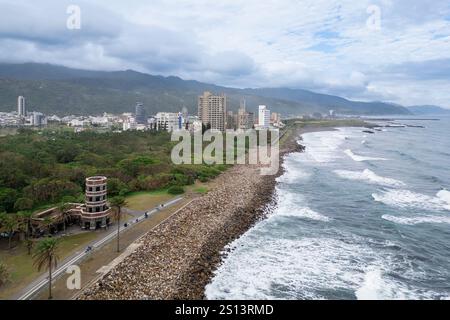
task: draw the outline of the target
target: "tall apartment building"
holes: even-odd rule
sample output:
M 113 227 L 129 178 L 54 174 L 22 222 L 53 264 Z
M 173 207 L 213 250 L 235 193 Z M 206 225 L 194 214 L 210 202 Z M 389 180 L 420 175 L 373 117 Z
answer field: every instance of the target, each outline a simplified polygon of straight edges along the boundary
M 227 111 L 226 129 L 237 129 L 237 119 L 238 115 L 234 113 L 232 112 L 234 111 Z
M 244 99 L 241 102 L 240 107 L 238 111 L 237 118 L 237 129 L 244 130 L 248 129 L 252 129 L 252 128 L 254 124 L 254 114 L 246 111 L 246 103 Z
M 225 95 L 223 94 L 219 96 L 213 94 L 209 92 L 205 92 L 200 96 L 198 98 L 198 115 L 203 124 L 207 125 L 209 124 L 212 130 L 224 131 L 226 129 L 227 107 L 227 100 Z
M 270 125 L 270 110 L 264 105 L 260 105 L 259 108 L 258 127 L 264 129 L 268 129 Z
M 136 123 L 139 124 L 146 124 L 147 122 L 147 120 L 143 103 L 138 102 L 135 107 L 135 115 Z
M 20 116 L 24 116 L 26 115 L 25 98 L 26 97 L 20 96 L 18 98 L 18 115 Z

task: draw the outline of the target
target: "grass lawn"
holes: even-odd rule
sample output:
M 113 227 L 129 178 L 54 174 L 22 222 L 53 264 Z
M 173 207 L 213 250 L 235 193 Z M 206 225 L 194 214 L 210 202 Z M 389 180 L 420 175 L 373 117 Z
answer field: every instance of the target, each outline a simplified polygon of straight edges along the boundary
M 196 188 L 195 187 L 194 192 L 198 193 L 203 194 L 207 193 L 208 191 L 207 187 L 201 186 Z
M 185 187 L 186 193 L 206 194 L 211 187 L 212 183 L 214 180 L 207 182 L 202 182 L 198 180 L 196 180 L 195 184 L 191 185 Z
M 143 211 L 151 209 L 161 204 L 162 203 L 166 202 L 175 196 L 168 194 L 167 190 L 156 190 L 158 191 L 146 192 L 136 192 L 132 193 L 126 197 L 127 204 L 126 207 L 133 210 Z
M 18 245 L 10 250 L 4 249 L 4 245 L 0 251 L 0 260 L 7 265 L 10 275 L 10 280 L 7 284 L 0 288 L 0 299 L 6 299 L 15 294 L 28 285 L 35 278 L 40 274 L 33 265 L 33 260 L 30 254 L 28 256 L 26 247 L 21 244 L 16 244 Z M 86 232 L 81 234 L 72 235 L 61 238 L 58 254 L 60 262 L 64 259 L 83 247 L 83 246 L 94 240 L 99 234 L 95 232 Z

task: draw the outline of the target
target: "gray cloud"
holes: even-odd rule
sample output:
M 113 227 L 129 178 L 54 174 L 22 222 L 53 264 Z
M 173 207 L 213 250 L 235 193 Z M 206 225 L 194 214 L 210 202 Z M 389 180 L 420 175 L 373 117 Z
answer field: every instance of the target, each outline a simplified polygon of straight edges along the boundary
M 0 33 L 0 38 L 29 41 L 41 46 L 59 46 L 76 45 L 88 41 L 94 41 L 96 42 L 117 37 L 121 30 L 124 21 L 121 17 L 109 10 L 83 1 L 78 1 L 77 4 L 81 9 L 81 23 L 82 28 L 79 30 L 71 30 L 66 27 L 66 23 L 69 16 L 66 9 L 74 2 L 66 0 L 60 1 L 38 1 L 34 2 L 12 1 L 2 1 L 1 6 Z
M 437 59 L 421 61 L 410 61 L 395 65 L 391 65 L 384 67 L 382 71 L 382 75 L 388 74 L 394 77 L 399 80 L 404 79 L 431 80 L 439 80 L 441 79 L 446 80 L 450 79 L 450 58 L 446 59 Z M 380 71 L 377 72 L 380 74 Z
M 328 1 L 324 0 L 283 0 L 267 3 L 255 0 L 218 0 L 213 4 L 207 1 L 176 1 L 154 0 L 150 4 L 137 0 L 120 1 L 106 0 L 87 1 L 59 0 L 44 0 L 33 2 L 22 0 L 0 0 L 1 11 L 0 30 L 0 62 L 45 62 L 80 68 L 104 70 L 131 69 L 155 74 L 172 75 L 229 86 L 250 87 L 284 86 L 294 88 L 302 88 L 364 100 L 387 100 L 400 103 L 428 104 L 431 95 L 434 103 L 449 106 L 450 96 L 441 87 L 450 86 L 450 4 L 445 0 L 437 0 L 431 5 L 426 1 L 361 0 L 357 3 L 351 0 Z M 68 30 L 66 26 L 66 7 L 72 3 L 80 5 L 82 16 L 82 30 Z M 366 29 L 367 7 L 372 4 L 380 5 L 382 28 L 378 33 Z M 408 90 L 414 90 L 415 94 L 409 94 Z

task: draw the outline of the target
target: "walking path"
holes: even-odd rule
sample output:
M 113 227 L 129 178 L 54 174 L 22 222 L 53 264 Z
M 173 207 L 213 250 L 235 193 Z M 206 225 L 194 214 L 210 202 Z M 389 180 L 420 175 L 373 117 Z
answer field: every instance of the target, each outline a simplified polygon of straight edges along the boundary
M 55 280 L 66 272 L 68 267 L 77 263 L 90 254 L 112 240 L 117 237 L 117 229 L 115 229 L 102 238 L 94 241 L 87 246 L 92 249 L 77 253 L 65 259 L 60 267 L 55 270 L 52 275 L 53 280 Z M 24 289 L 15 299 L 20 300 L 26 300 L 33 299 L 42 289 L 48 285 L 48 274 L 44 273 Z M 142 212 L 142 215 L 134 217 L 126 222 L 127 226 L 121 226 L 119 231 L 120 233 L 131 228 L 146 219 L 145 212 Z M 179 197 L 163 203 L 163 209 L 174 205 L 183 199 L 183 197 Z M 161 210 L 161 206 L 158 206 L 147 212 L 148 217 L 149 216 Z M 125 210 L 125 212 L 130 212 L 134 210 Z

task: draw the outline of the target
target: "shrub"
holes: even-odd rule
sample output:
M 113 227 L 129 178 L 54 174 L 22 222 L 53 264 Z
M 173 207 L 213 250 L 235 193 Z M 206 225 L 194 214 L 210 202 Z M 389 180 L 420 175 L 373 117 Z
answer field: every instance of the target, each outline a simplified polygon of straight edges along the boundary
M 168 191 L 169 194 L 176 195 L 183 194 L 185 192 L 183 187 L 179 186 L 173 186 L 169 188 Z
M 183 186 L 187 185 L 191 185 L 195 183 L 195 179 L 192 176 L 180 174 L 172 174 L 171 185 Z

